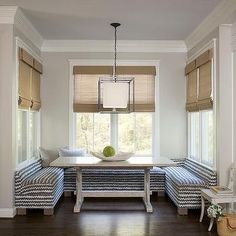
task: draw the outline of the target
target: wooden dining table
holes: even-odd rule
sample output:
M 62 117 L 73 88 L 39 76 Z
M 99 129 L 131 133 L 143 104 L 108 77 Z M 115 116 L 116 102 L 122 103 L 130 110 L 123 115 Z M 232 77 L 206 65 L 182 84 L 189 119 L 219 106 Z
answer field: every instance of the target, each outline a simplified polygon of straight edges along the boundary
M 154 212 L 150 201 L 150 170 L 154 167 L 164 167 L 177 165 L 173 161 L 168 158 L 164 157 L 156 158 L 158 159 L 154 161 L 152 157 L 132 157 L 125 161 L 103 161 L 93 156 L 86 156 L 84 157 L 60 157 L 53 161 L 50 166 L 66 168 L 72 167 L 76 169 L 76 202 L 74 208 L 74 213 L 79 213 L 85 197 L 140 197 L 142 198 L 147 212 Z M 90 169 L 88 168 L 95 169 L 137 169 L 144 170 L 144 189 L 139 191 L 84 191 L 82 188 L 83 179 L 82 176 L 82 170 L 85 169 Z

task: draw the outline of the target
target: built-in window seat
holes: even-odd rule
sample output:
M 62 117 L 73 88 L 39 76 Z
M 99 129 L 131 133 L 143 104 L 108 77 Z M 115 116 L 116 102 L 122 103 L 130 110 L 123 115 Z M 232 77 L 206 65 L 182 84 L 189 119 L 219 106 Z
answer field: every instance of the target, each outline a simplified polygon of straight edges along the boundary
M 92 191 L 92 190 L 101 191 L 113 191 L 117 190 L 118 191 L 122 190 L 127 191 L 134 191 L 143 190 L 144 186 L 144 174 L 143 170 L 138 170 L 116 169 L 112 170 L 102 169 L 87 169 L 83 171 L 82 176 L 83 180 L 83 184 L 82 188 L 85 190 Z M 158 192 L 158 195 L 164 195 L 165 187 L 165 174 L 164 170 L 158 167 L 154 167 L 150 172 L 150 190 L 153 192 Z M 76 191 L 76 171 L 73 167 L 65 170 L 65 174 L 64 176 L 65 180 L 64 185 L 64 191 L 67 192 Z
M 31 163 L 31 164 L 24 168 L 15 172 L 15 205 L 17 209 L 17 213 L 20 215 L 26 215 L 26 208 L 35 208 L 44 209 L 44 214 L 49 215 L 53 214 L 53 209 L 64 191 L 66 196 L 67 194 L 75 191 L 76 187 L 76 170 L 72 168 L 65 169 L 52 167 L 42 167 L 41 160 L 38 160 Z M 137 170 L 96 170 L 88 169 L 83 172 L 83 188 L 86 190 L 122 190 L 126 191 L 133 190 L 143 190 L 144 186 L 144 175 L 143 171 Z M 165 181 L 165 173 L 161 168 L 155 167 L 151 172 L 151 191 L 156 192 L 160 195 L 164 195 Z
M 217 185 L 217 176 L 215 171 L 201 164 L 190 159 L 186 159 L 181 162 L 179 162 L 178 166 L 172 167 L 168 167 L 164 168 L 165 172 L 165 190 L 170 199 L 174 202 L 178 209 L 178 213 L 181 215 L 185 215 L 188 213 L 188 209 L 194 209 L 201 208 L 201 201 L 200 188 L 207 188 L 211 186 Z
M 44 209 L 44 215 L 52 215 L 54 207 L 63 193 L 64 189 L 64 173 L 63 169 L 52 167 L 42 167 L 41 160 L 36 160 L 27 166 L 15 172 L 15 206 L 17 210 L 17 214 L 22 215 L 26 215 L 26 209 L 30 209 L 35 208 L 40 209 Z
M 26 167 L 15 172 L 15 204 L 18 214 L 26 214 L 26 208 L 35 208 L 44 209 L 44 214 L 53 214 L 53 209 L 63 192 L 67 195 L 76 190 L 76 170 L 72 168 L 65 169 L 52 167 L 42 167 L 42 160 L 36 160 Z M 216 172 L 205 166 L 189 159 L 185 159 L 178 163 L 178 165 L 173 167 L 167 167 L 163 169 L 156 167 L 151 171 L 151 185 L 150 187 L 152 192 L 158 192 L 158 195 L 164 195 L 165 191 L 170 198 L 174 202 L 178 209 L 178 213 L 181 215 L 187 214 L 188 209 L 201 208 L 200 189 L 209 187 L 217 184 L 217 179 Z M 98 190 L 103 191 L 112 190 L 122 190 L 126 191 L 133 190 L 143 190 L 144 174 L 141 170 L 124 170 L 120 169 L 110 170 L 103 169 L 99 170 L 87 169 L 82 172 L 84 190 Z

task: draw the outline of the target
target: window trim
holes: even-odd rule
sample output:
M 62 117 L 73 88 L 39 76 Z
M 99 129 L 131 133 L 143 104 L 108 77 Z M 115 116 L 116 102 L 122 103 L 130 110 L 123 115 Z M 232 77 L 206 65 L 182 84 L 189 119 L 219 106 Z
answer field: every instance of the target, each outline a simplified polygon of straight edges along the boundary
M 119 60 L 119 65 L 128 66 L 156 66 L 156 72 L 155 81 L 156 79 L 155 88 L 155 112 L 153 116 L 154 117 L 152 137 L 152 146 L 153 160 L 157 160 L 160 156 L 160 124 L 159 126 L 160 119 L 159 92 L 159 70 L 160 60 Z M 98 65 L 103 66 L 110 65 L 112 66 L 114 62 L 113 59 L 104 59 L 106 60 L 100 59 L 95 60 L 93 59 L 86 59 L 82 60 L 78 59 L 68 59 L 69 67 L 69 146 L 73 148 L 75 147 L 75 121 L 73 109 L 73 88 L 74 82 L 73 84 L 74 77 L 73 72 L 73 68 L 75 65 L 79 65 L 83 66 L 87 65 L 92 66 Z

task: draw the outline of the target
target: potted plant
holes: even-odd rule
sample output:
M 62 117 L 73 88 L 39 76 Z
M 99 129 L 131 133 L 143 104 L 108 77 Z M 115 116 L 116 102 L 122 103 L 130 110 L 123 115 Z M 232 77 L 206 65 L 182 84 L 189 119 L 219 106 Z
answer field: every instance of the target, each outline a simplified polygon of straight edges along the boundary
M 217 220 L 217 221 L 221 220 L 219 219 L 224 216 L 223 213 L 223 207 L 219 206 L 221 205 L 216 204 L 212 204 L 208 207 L 207 211 L 208 215 L 209 218 L 213 218 Z
M 209 217 L 217 220 L 217 231 L 219 236 L 236 236 L 236 214 L 223 214 L 223 209 L 220 205 L 216 205 L 212 204 L 212 205 L 208 207 L 207 212 Z

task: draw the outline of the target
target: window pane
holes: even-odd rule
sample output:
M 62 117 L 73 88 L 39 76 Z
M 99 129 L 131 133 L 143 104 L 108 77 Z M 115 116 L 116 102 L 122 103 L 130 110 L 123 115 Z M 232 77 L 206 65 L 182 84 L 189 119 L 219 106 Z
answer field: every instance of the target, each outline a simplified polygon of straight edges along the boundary
M 151 155 L 152 153 L 152 113 L 132 113 L 128 114 L 119 114 L 118 123 L 118 138 L 119 150 L 122 151 L 135 152 L 135 154 L 140 155 Z
M 108 114 L 90 113 L 77 113 L 76 116 L 76 147 L 79 148 L 85 148 L 88 152 L 93 150 L 96 151 L 102 151 L 105 146 L 110 144 L 110 115 Z
M 135 121 L 136 126 L 135 130 L 136 150 L 136 154 L 140 155 L 142 154 L 146 154 L 151 155 L 152 153 L 152 113 L 137 113 L 135 114 L 136 118 L 136 123 Z
M 30 112 L 29 115 L 29 130 L 30 128 L 29 137 L 30 153 L 30 158 L 34 157 L 35 159 L 37 156 L 37 113 L 35 112 Z
M 129 113 L 131 114 L 119 114 L 118 117 L 118 141 L 119 151 L 130 152 L 135 152 L 135 120 L 134 113 Z
M 77 113 L 76 116 L 76 147 L 79 148 L 85 148 L 87 151 L 92 150 L 93 150 L 93 114 L 91 113 Z
M 208 165 L 213 166 L 213 126 L 213 112 L 211 111 L 203 111 L 202 114 L 202 132 L 202 161 L 203 163 Z
M 191 158 L 195 159 L 196 160 L 200 160 L 199 149 L 200 149 L 199 136 L 199 121 L 200 123 L 199 116 L 199 112 L 194 112 L 190 113 L 190 154 Z
M 18 144 L 18 163 L 20 163 L 26 160 L 27 158 L 27 112 L 25 111 L 19 110 L 18 113 L 18 136 L 17 140 Z
M 105 146 L 110 145 L 110 114 L 104 114 L 94 113 L 94 150 L 97 151 L 102 151 Z

